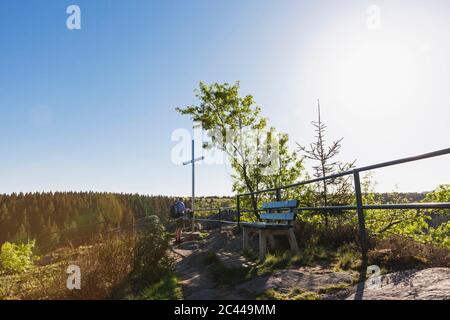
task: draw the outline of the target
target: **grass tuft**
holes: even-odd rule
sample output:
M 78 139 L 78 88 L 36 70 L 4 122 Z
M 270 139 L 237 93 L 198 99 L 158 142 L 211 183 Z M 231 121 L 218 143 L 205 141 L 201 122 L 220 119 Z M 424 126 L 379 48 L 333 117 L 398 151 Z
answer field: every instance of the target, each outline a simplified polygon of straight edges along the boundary
M 318 293 L 319 292 L 321 294 L 333 294 L 345 289 L 349 288 L 350 284 L 344 283 L 336 283 L 338 284 L 333 284 L 323 288 L 319 289 Z
M 173 273 L 167 273 L 162 277 L 160 281 L 156 283 L 151 285 L 143 290 L 140 295 L 136 296 L 129 297 L 129 299 L 136 300 L 178 300 L 182 299 L 182 291 L 179 285 L 178 277 Z
M 315 292 L 306 291 L 302 288 L 295 288 L 287 293 L 282 293 L 277 291 L 273 289 L 269 289 L 265 291 L 262 295 L 257 298 L 260 300 L 320 300 L 321 298 L 319 294 Z

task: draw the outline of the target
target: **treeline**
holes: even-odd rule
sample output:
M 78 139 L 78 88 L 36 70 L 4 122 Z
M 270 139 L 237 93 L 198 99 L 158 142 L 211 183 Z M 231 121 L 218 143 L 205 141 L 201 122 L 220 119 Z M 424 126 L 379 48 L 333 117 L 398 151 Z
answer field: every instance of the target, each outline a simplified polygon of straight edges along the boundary
M 404 202 L 419 202 L 423 200 L 429 192 L 389 192 L 387 193 L 376 193 L 376 197 L 380 200 L 381 203 L 390 203 L 395 202 L 399 198 L 404 200 Z
M 89 237 L 116 228 L 124 228 L 132 226 L 135 220 L 148 215 L 157 215 L 164 221 L 170 206 L 174 201 L 174 197 L 160 196 L 145 196 L 134 194 L 121 194 L 90 192 L 58 192 L 54 193 L 15 193 L 8 195 L 0 195 L 0 244 L 6 241 L 10 241 L 19 243 L 28 241 L 28 239 L 36 239 L 38 248 L 44 251 L 50 250 L 56 246 L 69 243 L 82 243 L 89 240 Z

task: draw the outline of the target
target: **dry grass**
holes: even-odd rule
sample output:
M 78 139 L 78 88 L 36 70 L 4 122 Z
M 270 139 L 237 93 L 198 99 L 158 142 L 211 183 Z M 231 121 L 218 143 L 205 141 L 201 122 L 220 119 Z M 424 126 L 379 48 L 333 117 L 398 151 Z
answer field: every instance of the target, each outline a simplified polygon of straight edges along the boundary
M 450 250 L 446 248 L 431 244 L 423 244 L 404 237 L 393 235 L 385 238 L 375 237 L 370 239 L 371 246 L 368 257 L 370 265 L 377 265 L 386 272 L 396 271 L 409 269 L 435 267 L 450 267 Z M 361 259 L 360 248 L 358 238 L 358 231 L 356 226 L 346 225 L 332 225 L 328 231 L 322 226 L 312 223 L 301 221 L 297 221 L 295 225 L 295 232 L 303 253 L 314 248 L 321 248 L 328 253 L 328 260 L 334 260 L 334 267 L 339 270 L 358 270 L 361 264 Z M 310 259 L 309 264 L 316 264 L 320 262 L 316 259 Z M 305 258 L 302 264 L 307 264 Z
M 258 297 L 258 300 L 319 300 L 322 298 L 317 292 L 307 291 L 302 288 L 294 288 L 287 293 L 282 293 L 277 291 L 273 289 L 269 289 L 265 291 L 262 295 Z
M 59 261 L 48 265 L 35 267 L 32 271 L 15 277 L 19 280 L 15 282 L 12 288 L 15 293 L 9 291 L 9 297 L 24 299 L 106 299 L 111 297 L 116 287 L 126 280 L 133 268 L 133 254 L 136 238 L 130 234 L 124 235 L 112 235 L 99 239 L 95 245 L 81 247 L 76 249 L 68 248 L 65 254 L 60 250 Z M 66 286 L 67 277 L 66 270 L 69 265 L 76 265 L 80 267 L 81 273 L 81 290 L 69 290 Z M 26 284 L 26 286 L 21 286 L 21 284 Z
M 109 234 L 98 238 L 93 245 L 74 248 L 68 248 L 60 249 L 54 254 L 51 262 L 45 265 L 38 265 L 23 274 L 17 275 L 0 277 L 0 299 L 75 299 L 79 300 L 86 299 L 92 300 L 99 299 L 123 298 L 136 292 L 141 292 L 144 288 L 160 280 L 160 276 L 168 272 L 169 262 L 166 257 L 167 249 L 167 238 L 163 234 L 157 239 L 150 229 L 151 237 L 146 233 Z M 76 265 L 80 267 L 81 275 L 81 289 L 68 290 L 66 284 L 68 276 L 66 272 L 69 265 Z
M 446 248 L 435 246 L 431 244 L 423 244 L 398 236 L 391 236 L 384 239 L 378 239 L 374 240 L 374 245 L 373 250 L 369 251 L 369 263 L 378 265 L 384 268 L 389 272 L 416 268 L 443 267 L 450 267 L 450 250 Z

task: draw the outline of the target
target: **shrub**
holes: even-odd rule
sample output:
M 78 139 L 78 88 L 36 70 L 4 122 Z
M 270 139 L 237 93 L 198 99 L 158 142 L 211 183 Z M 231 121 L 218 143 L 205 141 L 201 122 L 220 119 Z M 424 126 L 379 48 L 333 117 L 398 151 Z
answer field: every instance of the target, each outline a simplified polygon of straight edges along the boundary
M 358 270 L 361 265 L 361 255 L 359 247 L 354 244 L 348 244 L 340 247 L 337 251 L 337 262 L 334 269 L 341 270 Z
M 35 246 L 35 241 L 33 240 L 25 244 L 17 244 L 6 242 L 1 246 L 0 253 L 0 274 L 19 274 L 24 272 L 28 270 L 32 267 L 35 260 L 33 256 L 33 250 Z
M 318 245 L 333 248 L 337 248 L 344 244 L 358 241 L 358 230 L 356 225 L 349 223 L 338 223 L 338 219 L 330 215 L 330 222 L 337 220 L 336 223 L 332 223 L 328 228 L 318 222 L 301 220 L 295 222 L 294 231 L 301 247 L 302 246 L 307 248 Z
M 336 284 L 332 284 L 327 286 L 323 288 L 320 288 L 318 292 L 320 293 L 318 294 L 333 294 L 343 290 L 348 289 L 350 285 L 347 283 L 338 283 Z
M 130 299 L 137 300 L 178 300 L 182 299 L 182 293 L 181 289 L 179 285 L 177 276 L 173 273 L 169 272 L 162 277 L 161 280 L 155 283 L 144 289 L 140 295 L 136 297 L 130 297 Z
M 212 251 L 208 251 L 203 260 L 204 265 L 208 265 L 219 262 L 219 258 L 218 258 L 216 253 Z
M 273 289 L 269 289 L 264 292 L 259 298 L 261 300 L 320 300 L 321 298 L 319 294 L 315 292 L 310 291 L 306 291 L 302 288 L 294 288 L 287 293 L 282 293 L 277 291 Z
M 132 297 L 140 299 L 141 293 L 147 296 L 162 297 L 168 293 L 173 286 L 173 278 L 163 278 L 169 274 L 170 262 L 167 257 L 168 237 L 158 219 L 149 216 L 141 225 L 137 233 L 109 233 L 105 235 L 100 235 L 92 245 L 73 248 L 60 249 L 61 255 L 57 262 L 47 266 L 36 267 L 32 271 L 24 273 L 14 286 L 17 288 L 15 297 L 29 299 L 102 299 Z M 67 277 L 66 270 L 70 264 L 79 266 L 81 273 L 81 290 L 67 290 L 66 285 Z M 27 283 L 26 291 L 20 289 L 20 283 Z M 11 290 L 6 295 L 11 296 Z
M 225 265 L 220 261 L 215 262 L 210 265 L 208 270 L 210 274 L 214 281 L 221 285 L 235 285 L 243 282 L 247 280 L 252 276 L 251 269 L 243 267 L 229 267 Z
M 142 223 L 142 228 L 138 233 L 138 234 L 135 246 L 133 266 L 133 270 L 132 274 L 134 278 L 141 279 L 145 279 L 149 282 L 158 280 L 159 276 L 167 270 L 170 264 L 166 253 L 169 247 L 169 236 L 165 230 L 164 225 L 159 220 L 158 216 L 151 216 L 145 218 Z
M 430 244 L 424 244 L 399 236 L 392 236 L 382 239 L 377 239 L 374 244 L 374 249 L 369 252 L 369 263 L 381 266 L 385 268 L 389 271 L 396 271 L 414 268 L 435 267 L 448 267 L 450 264 L 450 250 L 444 247 L 440 247 Z

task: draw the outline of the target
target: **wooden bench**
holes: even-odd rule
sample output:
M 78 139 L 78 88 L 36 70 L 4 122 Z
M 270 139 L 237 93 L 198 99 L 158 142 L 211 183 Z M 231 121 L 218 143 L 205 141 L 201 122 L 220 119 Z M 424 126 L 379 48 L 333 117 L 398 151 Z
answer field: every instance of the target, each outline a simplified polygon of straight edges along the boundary
M 249 239 L 248 233 L 250 229 L 255 229 L 259 230 L 259 259 L 263 261 L 266 254 L 267 244 L 267 239 L 272 249 L 275 246 L 274 235 L 286 235 L 288 238 L 291 250 L 297 255 L 299 251 L 294 232 L 292 223 L 296 217 L 298 204 L 298 200 L 287 200 L 289 201 L 284 201 L 264 203 L 262 207 L 265 212 L 259 214 L 259 222 L 242 222 L 241 225 L 243 228 L 243 249 L 248 251 L 249 247 L 248 243 Z

